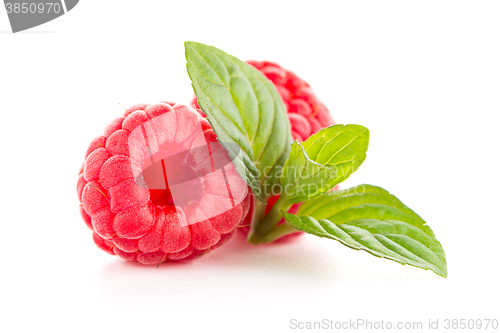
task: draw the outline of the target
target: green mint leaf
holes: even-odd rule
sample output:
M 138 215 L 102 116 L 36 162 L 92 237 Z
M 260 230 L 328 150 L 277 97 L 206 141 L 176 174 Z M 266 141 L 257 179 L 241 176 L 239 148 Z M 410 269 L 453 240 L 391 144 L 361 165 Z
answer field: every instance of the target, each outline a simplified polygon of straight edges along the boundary
M 188 73 L 200 106 L 205 113 L 215 132 L 219 141 L 228 151 L 240 175 L 250 187 L 253 193 L 262 201 L 271 195 L 270 189 L 279 179 L 279 172 L 288 157 L 292 140 L 289 121 L 286 114 L 286 109 L 278 92 L 273 84 L 258 70 L 242 61 L 214 47 L 194 42 L 186 42 L 185 47 Z
M 330 191 L 303 204 L 296 215 L 284 213 L 285 219 L 295 228 L 317 236 L 336 240 L 349 247 L 358 250 L 363 250 L 375 256 L 392 260 L 402 264 L 406 264 L 425 269 L 430 269 L 440 276 L 447 277 L 447 268 L 444 250 L 432 231 L 421 217 L 384 189 L 369 185 L 362 185 L 341 191 Z
M 310 159 L 320 164 L 327 166 L 340 168 L 339 172 L 341 173 L 342 178 L 340 182 L 344 180 L 362 164 L 366 157 L 366 153 L 368 149 L 369 137 L 369 131 L 366 127 L 359 125 L 343 125 L 335 125 L 322 129 L 310 137 L 302 144 L 308 154 Z M 350 169 L 343 170 L 342 168 L 344 165 L 349 167 Z
M 369 130 L 359 125 L 333 125 L 319 131 L 302 143 L 293 142 L 290 156 L 285 165 L 281 177 L 282 192 L 287 196 L 286 204 L 292 204 L 308 200 L 329 190 L 349 177 L 349 175 L 356 171 L 365 159 L 369 138 Z

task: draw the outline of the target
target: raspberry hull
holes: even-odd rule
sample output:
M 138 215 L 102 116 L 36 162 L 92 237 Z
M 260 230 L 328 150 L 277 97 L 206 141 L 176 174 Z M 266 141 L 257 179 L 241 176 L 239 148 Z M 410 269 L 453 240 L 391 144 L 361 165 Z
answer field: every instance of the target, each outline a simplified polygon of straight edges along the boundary
M 96 245 L 105 252 L 145 264 L 158 264 L 164 261 L 174 261 L 195 259 L 227 242 L 235 233 L 236 226 L 246 217 L 250 204 L 250 197 L 245 184 L 239 177 L 224 148 L 218 143 L 209 123 L 189 106 L 165 102 L 153 104 L 139 104 L 128 109 L 125 115 L 116 119 L 108 125 L 103 134 L 92 141 L 87 150 L 84 164 L 78 176 L 77 194 L 81 204 L 80 212 L 85 223 L 93 232 L 93 239 Z

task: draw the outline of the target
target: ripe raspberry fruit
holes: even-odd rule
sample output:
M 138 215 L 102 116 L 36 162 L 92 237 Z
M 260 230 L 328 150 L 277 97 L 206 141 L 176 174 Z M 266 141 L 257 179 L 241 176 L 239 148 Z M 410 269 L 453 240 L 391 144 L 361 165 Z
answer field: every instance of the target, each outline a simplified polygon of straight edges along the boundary
M 281 96 L 287 110 L 287 115 L 291 124 L 291 133 L 293 138 L 298 141 L 302 142 L 321 129 L 336 124 L 325 105 L 319 100 L 309 84 L 300 78 L 293 72 L 283 68 L 279 65 L 275 63 L 267 61 L 247 61 L 247 63 L 253 66 L 261 72 L 274 84 Z M 245 234 L 249 233 L 250 229 L 249 225 L 252 218 L 251 213 L 246 218 L 242 223 L 243 227 L 238 229 Z M 265 213 L 267 214 L 280 195 L 269 198 Z M 290 213 L 296 213 L 301 204 L 295 204 L 287 211 Z M 195 98 L 190 104 L 195 108 L 204 116 Z M 280 240 L 300 235 L 302 233 L 294 233 L 280 238 Z M 285 223 L 284 218 L 278 224 Z
M 93 240 L 98 247 L 108 253 L 145 264 L 158 264 L 162 262 L 194 259 L 224 244 L 235 234 L 236 226 L 246 217 L 250 204 L 250 197 L 245 183 L 239 176 L 226 151 L 217 141 L 210 124 L 191 107 L 172 103 L 163 102 L 154 104 L 138 104 L 128 109 L 126 113 L 109 124 L 103 135 L 94 139 L 87 150 L 84 164 L 78 175 L 77 192 L 81 204 L 81 215 L 88 227 L 93 230 Z

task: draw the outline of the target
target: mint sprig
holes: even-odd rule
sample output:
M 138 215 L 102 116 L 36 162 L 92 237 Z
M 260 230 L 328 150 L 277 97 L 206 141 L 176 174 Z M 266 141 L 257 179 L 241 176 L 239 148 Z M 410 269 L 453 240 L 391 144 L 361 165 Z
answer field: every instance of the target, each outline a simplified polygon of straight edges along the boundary
M 283 236 L 300 230 L 318 236 L 336 240 L 353 249 L 366 251 L 378 257 L 386 258 L 400 263 L 431 270 L 443 277 L 447 276 L 446 260 L 443 248 L 428 225 L 421 217 L 384 189 L 369 185 L 362 185 L 343 191 L 329 191 L 336 185 L 348 178 L 365 161 L 369 138 L 369 131 L 361 125 L 335 125 L 322 129 L 302 143 L 292 142 L 290 126 L 282 100 L 274 85 L 255 68 L 216 48 L 195 42 L 185 42 L 188 73 L 200 106 L 207 116 L 220 142 L 229 152 L 239 173 L 259 200 L 254 200 L 253 216 L 248 241 L 254 244 L 271 242 Z M 278 184 L 280 196 L 268 213 L 264 214 L 266 202 L 274 192 Z M 300 202 L 304 202 L 296 215 L 286 213 L 291 205 Z M 278 224 L 284 216 L 287 222 Z
M 228 151 L 235 164 L 240 175 L 250 187 L 254 195 L 264 202 L 271 196 L 270 189 L 278 180 L 279 171 L 288 157 L 292 140 L 289 121 L 286 114 L 286 109 L 278 92 L 273 84 L 258 70 L 242 61 L 214 47 L 194 42 L 185 42 L 185 53 L 187 61 L 187 68 L 198 102 L 215 131 L 219 141 Z M 236 143 L 239 150 L 234 149 L 235 145 L 229 143 Z

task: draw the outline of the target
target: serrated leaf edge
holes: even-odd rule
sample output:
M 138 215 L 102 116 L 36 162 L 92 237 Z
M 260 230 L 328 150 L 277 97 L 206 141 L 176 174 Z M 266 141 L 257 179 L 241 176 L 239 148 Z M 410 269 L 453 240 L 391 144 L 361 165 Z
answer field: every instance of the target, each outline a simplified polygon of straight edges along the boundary
M 373 234 L 367 230 L 362 228 L 357 228 L 369 232 L 379 244 L 388 250 L 396 254 L 397 257 L 403 258 L 403 260 L 398 260 L 397 258 L 388 256 L 371 249 L 359 243 L 349 234 L 339 227 L 345 224 L 337 225 L 329 220 L 323 219 L 318 221 L 311 217 L 307 216 L 298 216 L 284 212 L 283 213 L 286 221 L 299 230 L 311 233 L 298 225 L 294 223 L 294 219 L 299 219 L 303 224 L 303 219 L 306 219 L 320 231 L 319 233 L 314 233 L 313 235 L 338 241 L 344 245 L 355 250 L 362 250 L 377 257 L 391 260 L 399 263 L 403 265 L 409 265 L 426 270 L 431 270 L 439 276 L 446 277 L 447 275 L 446 262 L 443 269 L 435 265 L 426 261 L 410 251 L 408 251 L 432 267 L 427 267 L 409 262 L 409 259 L 402 256 L 388 248 L 374 236 L 379 234 Z M 352 241 L 360 245 L 357 246 L 350 244 L 342 239 L 327 232 L 323 224 L 327 225 L 333 229 L 334 229 L 349 237 Z M 441 255 L 426 247 L 437 256 L 441 258 Z M 445 260 L 447 256 L 443 255 L 441 259 Z M 417 240 L 413 239 L 424 246 L 426 246 Z M 402 245 L 395 243 L 406 250 Z M 403 221 L 397 221 L 399 222 L 406 223 Z

